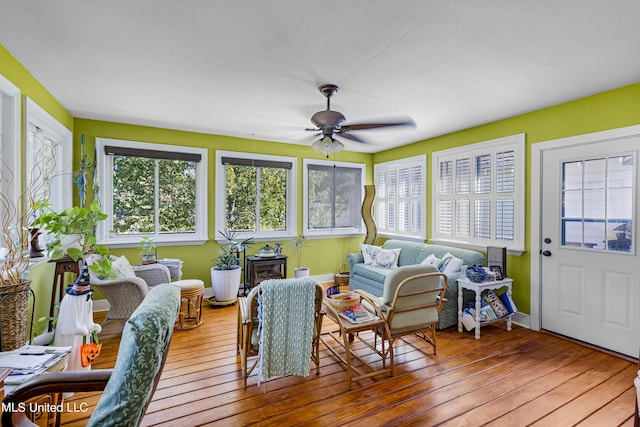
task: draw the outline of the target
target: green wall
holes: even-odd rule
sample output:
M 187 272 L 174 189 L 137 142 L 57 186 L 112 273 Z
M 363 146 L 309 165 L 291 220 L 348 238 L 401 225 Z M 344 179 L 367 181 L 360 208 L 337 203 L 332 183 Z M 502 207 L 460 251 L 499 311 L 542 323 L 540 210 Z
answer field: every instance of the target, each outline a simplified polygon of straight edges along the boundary
M 530 313 L 530 261 L 531 193 L 531 146 L 536 143 L 571 136 L 640 124 L 640 82 L 628 86 L 495 122 L 419 142 L 409 145 L 375 154 L 374 164 L 426 153 L 428 157 L 428 170 L 431 171 L 431 154 L 437 151 L 521 133 L 526 134 L 526 187 L 525 226 L 526 252 L 520 256 L 508 256 L 507 262 L 509 275 L 514 278 L 514 298 L 517 306 L 523 313 Z M 431 235 L 431 217 L 433 202 L 431 195 L 431 177 L 429 172 L 427 183 L 428 192 L 427 211 L 427 236 Z
M 74 167 L 79 168 L 79 151 L 81 135 L 85 134 L 85 142 L 88 153 L 92 153 L 96 137 L 98 137 L 204 148 L 208 150 L 208 229 L 209 241 L 203 245 L 188 246 L 160 246 L 157 253 L 160 258 L 179 258 L 184 260 L 183 277 L 202 279 L 206 286 L 210 286 L 210 269 L 219 246 L 214 240 L 215 232 L 220 228 L 215 225 L 215 162 L 216 150 L 223 150 L 284 155 L 298 158 L 298 199 L 302 201 L 302 158 L 324 159 L 323 155 L 316 152 L 308 146 L 296 145 L 165 129 L 81 119 L 74 119 Z M 310 268 L 313 275 L 318 275 L 337 272 L 341 264 L 345 262 L 347 253 L 358 249 L 361 238 L 349 239 L 313 239 L 303 248 L 302 265 Z M 337 158 L 339 161 L 363 163 L 367 165 L 368 180 L 372 180 L 372 154 L 345 152 L 340 153 Z M 139 263 L 141 259 L 137 248 L 129 249 L 114 249 L 110 252 L 116 255 L 124 255 L 133 263 Z M 289 255 L 287 274 L 292 277 L 296 262 L 295 253 L 283 242 L 283 253 Z M 249 250 L 250 254 L 256 253 L 260 247 L 269 242 L 272 247 L 274 242 L 260 241 Z M 298 231 L 302 231 L 302 208 L 301 203 L 298 208 Z

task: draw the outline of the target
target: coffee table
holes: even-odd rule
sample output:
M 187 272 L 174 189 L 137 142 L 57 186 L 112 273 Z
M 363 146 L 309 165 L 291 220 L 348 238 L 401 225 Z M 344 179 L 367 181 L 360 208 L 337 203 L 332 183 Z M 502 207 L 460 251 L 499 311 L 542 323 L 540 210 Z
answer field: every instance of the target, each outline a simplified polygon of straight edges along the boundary
M 388 353 L 389 363 L 385 357 L 385 342 L 389 342 L 390 333 L 386 321 L 380 316 L 373 320 L 359 323 L 354 323 L 340 316 L 332 306 L 323 302 L 323 310 L 325 315 L 339 327 L 337 329 L 321 333 L 320 339 L 329 351 L 341 362 L 347 366 L 348 388 L 352 389 L 352 382 L 373 376 L 384 374 L 388 374 L 393 377 L 393 348 L 391 345 Z M 377 369 L 358 354 L 351 351 L 351 342 L 356 338 L 362 343 L 382 357 L 382 369 Z M 359 332 L 368 331 L 370 330 L 377 331 L 382 331 L 381 348 L 381 352 L 373 345 L 359 335 Z M 345 356 L 343 357 L 338 353 L 334 347 L 330 346 L 327 340 L 329 337 L 332 339 L 345 350 Z M 352 357 L 361 362 L 363 366 L 359 367 L 354 366 L 352 362 Z M 366 373 L 362 368 L 366 368 Z

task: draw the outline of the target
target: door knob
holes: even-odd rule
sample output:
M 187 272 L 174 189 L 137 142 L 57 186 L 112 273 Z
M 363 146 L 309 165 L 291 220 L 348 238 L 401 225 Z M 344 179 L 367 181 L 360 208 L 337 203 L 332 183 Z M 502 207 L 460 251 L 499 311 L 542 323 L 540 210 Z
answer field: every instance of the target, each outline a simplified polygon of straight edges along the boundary
M 548 250 L 546 250 L 542 252 L 542 256 L 543 255 L 547 257 L 551 256 L 551 252 Z

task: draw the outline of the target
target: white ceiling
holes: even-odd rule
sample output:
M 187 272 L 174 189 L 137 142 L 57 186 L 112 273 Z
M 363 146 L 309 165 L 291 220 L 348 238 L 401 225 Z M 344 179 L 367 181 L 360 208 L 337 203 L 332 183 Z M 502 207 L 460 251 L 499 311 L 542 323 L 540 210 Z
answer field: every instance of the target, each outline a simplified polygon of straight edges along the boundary
M 345 115 L 348 122 L 367 122 L 410 116 L 417 127 L 358 132 L 370 145 L 344 140 L 346 149 L 365 152 L 378 151 L 535 110 L 640 81 L 640 0 L 338 0 L 312 1 L 302 0 L 133 0 L 0 0 L 0 42 L 76 117 L 310 145 L 314 137 L 304 129 L 312 126 L 309 119 L 314 112 L 325 108 L 325 98 L 317 91 L 318 84 L 335 83 L 341 87 L 331 106 Z

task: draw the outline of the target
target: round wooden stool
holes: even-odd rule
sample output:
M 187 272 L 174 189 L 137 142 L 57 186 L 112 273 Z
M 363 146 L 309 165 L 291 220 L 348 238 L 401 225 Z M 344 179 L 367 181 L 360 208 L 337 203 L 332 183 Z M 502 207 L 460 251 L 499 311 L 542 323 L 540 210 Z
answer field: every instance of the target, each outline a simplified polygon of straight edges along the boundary
M 204 281 L 196 279 L 189 279 L 170 282 L 180 288 L 181 298 L 180 311 L 174 327 L 175 330 L 184 330 L 193 328 L 201 325 L 203 321 L 202 312 L 204 289 Z

